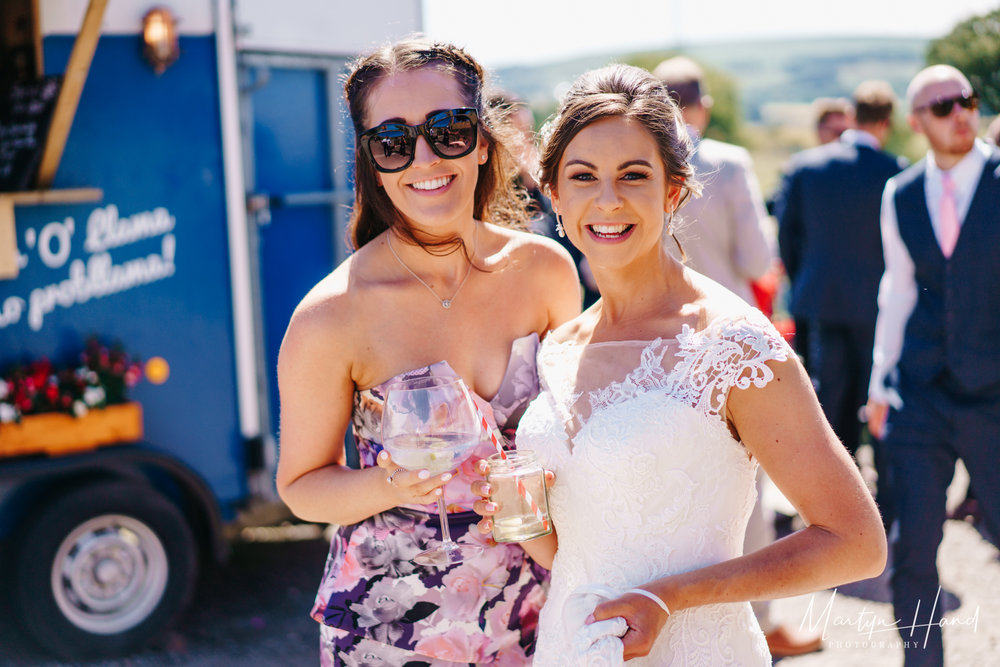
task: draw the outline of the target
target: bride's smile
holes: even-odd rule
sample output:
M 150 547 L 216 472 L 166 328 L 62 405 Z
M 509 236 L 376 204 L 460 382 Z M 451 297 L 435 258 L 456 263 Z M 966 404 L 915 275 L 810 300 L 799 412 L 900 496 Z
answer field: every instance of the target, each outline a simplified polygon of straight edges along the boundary
M 557 182 L 552 194 L 553 207 L 562 217 L 567 236 L 587 257 L 592 267 L 599 272 L 603 269 L 639 269 L 650 261 L 659 261 L 665 216 L 674 208 L 679 188 L 669 185 L 665 167 L 658 151 L 655 138 L 643 124 L 618 116 L 596 121 L 582 129 L 568 145 L 557 174 Z

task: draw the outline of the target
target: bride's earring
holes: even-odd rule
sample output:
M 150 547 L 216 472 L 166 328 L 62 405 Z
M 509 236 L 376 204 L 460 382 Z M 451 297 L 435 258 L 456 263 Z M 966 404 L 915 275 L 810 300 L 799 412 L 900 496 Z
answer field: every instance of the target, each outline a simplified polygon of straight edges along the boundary
M 677 237 L 674 233 L 674 216 L 675 208 L 667 214 L 665 212 L 666 232 L 674 242 L 680 254 L 680 258 L 682 262 L 687 262 L 687 256 L 685 251 Z
M 565 237 L 565 232 L 564 227 L 562 221 L 561 215 L 557 214 L 556 217 L 556 232 L 559 237 Z

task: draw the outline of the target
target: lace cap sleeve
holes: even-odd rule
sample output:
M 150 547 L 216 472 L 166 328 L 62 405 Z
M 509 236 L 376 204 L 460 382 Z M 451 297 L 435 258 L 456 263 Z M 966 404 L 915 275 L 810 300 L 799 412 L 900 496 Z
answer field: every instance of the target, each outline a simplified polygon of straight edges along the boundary
M 695 331 L 686 327 L 678 338 L 681 344 L 681 354 L 688 368 L 688 378 L 696 389 L 697 403 L 709 413 L 722 414 L 730 388 L 746 389 L 752 386 L 762 388 L 775 377 L 766 361 L 784 361 L 794 354 L 788 344 L 764 315 L 755 310 L 735 316 L 718 317 L 703 331 Z

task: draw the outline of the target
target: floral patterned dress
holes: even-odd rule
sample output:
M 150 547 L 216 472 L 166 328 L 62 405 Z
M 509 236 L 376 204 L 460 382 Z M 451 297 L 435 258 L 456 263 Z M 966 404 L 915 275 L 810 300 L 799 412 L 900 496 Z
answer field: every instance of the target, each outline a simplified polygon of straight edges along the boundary
M 470 463 L 496 451 L 485 437 L 444 489 L 453 540 L 486 545 L 484 555 L 444 569 L 416 565 L 411 559 L 441 537 L 436 504 L 400 506 L 355 524 L 340 527 L 333 538 L 325 570 L 311 615 L 321 624 L 321 665 L 360 667 L 443 667 L 472 664 L 529 665 L 534 647 L 536 622 L 543 602 L 547 572 L 524 555 L 520 545 L 495 544 L 474 527 L 480 517 L 470 510 L 475 499 L 469 486 L 477 476 Z M 485 416 L 511 438 L 518 420 L 539 389 L 534 361 L 539 343 L 537 333 L 515 340 L 501 388 L 490 402 L 474 396 Z M 396 378 L 427 375 L 455 377 L 457 373 L 444 361 L 405 373 L 368 390 L 356 392 L 352 419 L 361 467 L 373 466 L 382 447 L 379 441 L 384 389 Z

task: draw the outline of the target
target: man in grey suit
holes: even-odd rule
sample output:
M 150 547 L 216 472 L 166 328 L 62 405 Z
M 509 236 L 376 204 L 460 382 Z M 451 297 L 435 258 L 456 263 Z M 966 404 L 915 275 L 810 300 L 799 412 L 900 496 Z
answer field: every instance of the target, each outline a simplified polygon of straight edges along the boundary
M 696 178 L 704 185 L 701 197 L 687 201 L 683 209 L 684 226 L 677 233 L 688 259 L 687 265 L 720 283 L 754 305 L 751 282 L 761 277 L 771 268 L 774 257 L 773 237 L 749 152 L 745 148 L 702 137 L 710 119 L 711 98 L 703 92 L 701 67 L 688 58 L 680 56 L 659 63 L 653 74 L 664 82 L 677 102 L 697 150 L 692 160 Z M 821 649 L 822 644 L 820 636 L 803 636 L 790 627 L 772 622 L 769 601 L 753 602 L 753 607 L 774 658 L 800 655 Z M 761 502 L 762 476 L 758 474 L 758 501 L 748 522 L 744 550 L 749 553 L 769 544 L 775 540 L 774 513 Z
M 774 257 L 774 242 L 759 185 L 753 171 L 750 153 L 742 147 L 702 137 L 710 119 L 711 98 L 702 91 L 702 69 L 689 58 L 679 56 L 660 63 L 653 74 L 666 84 L 680 107 L 696 150 L 692 163 L 697 177 L 703 186 L 702 196 L 687 201 L 680 216 L 684 219 L 680 229 L 673 230 L 680 241 L 688 258 L 687 265 L 721 284 L 751 303 L 755 304 L 750 284 L 761 277 L 771 268 Z
M 780 253 L 791 285 L 790 311 L 809 324 L 808 368 L 827 419 L 852 456 L 861 442 L 859 414 L 867 399 L 877 310 L 876 295 L 884 267 L 879 219 L 882 194 L 886 181 L 905 167 L 905 162 L 881 149 L 890 132 L 895 95 L 889 83 L 869 80 L 859 85 L 853 95 L 856 129 L 847 129 L 838 140 L 796 154 L 786 169 L 775 203 Z M 878 500 L 887 526 L 893 514 L 883 451 L 875 442 L 875 467 L 880 475 Z

